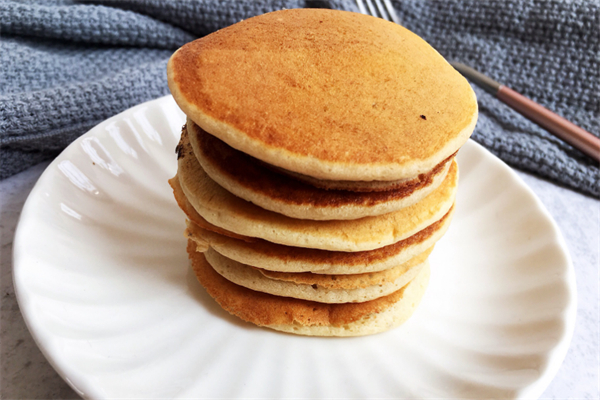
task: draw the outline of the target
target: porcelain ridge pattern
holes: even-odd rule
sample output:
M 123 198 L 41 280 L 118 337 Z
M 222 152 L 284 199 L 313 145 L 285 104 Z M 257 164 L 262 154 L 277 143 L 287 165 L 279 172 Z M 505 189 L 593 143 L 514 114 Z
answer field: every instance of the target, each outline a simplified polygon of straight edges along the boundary
M 175 202 L 165 181 L 176 173 L 174 152 L 185 118 L 170 96 L 137 106 L 106 121 L 78 139 L 49 165 L 25 202 L 14 240 L 13 277 L 19 308 L 34 339 L 57 372 L 84 398 L 325 398 L 334 397 L 355 398 L 392 397 L 403 398 L 488 398 L 529 399 L 539 397 L 558 369 L 567 350 L 574 327 L 576 304 L 574 273 L 564 242 L 553 220 L 525 184 L 506 165 L 476 143 L 468 141 L 456 157 L 462 170 L 453 223 L 429 258 L 432 274 L 427 292 L 413 316 L 403 325 L 378 336 L 341 340 L 280 334 L 243 323 L 218 307 L 199 284 L 187 265 L 184 217 Z

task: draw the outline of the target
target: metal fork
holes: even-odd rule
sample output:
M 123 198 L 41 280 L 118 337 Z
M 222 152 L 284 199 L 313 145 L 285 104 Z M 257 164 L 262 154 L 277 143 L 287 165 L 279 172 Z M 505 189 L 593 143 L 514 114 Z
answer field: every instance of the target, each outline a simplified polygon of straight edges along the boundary
M 363 0 L 355 0 L 359 9 L 360 13 L 377 17 L 400 24 L 400 20 L 397 15 L 395 10 L 392 5 L 390 0 L 365 0 L 363 3 Z

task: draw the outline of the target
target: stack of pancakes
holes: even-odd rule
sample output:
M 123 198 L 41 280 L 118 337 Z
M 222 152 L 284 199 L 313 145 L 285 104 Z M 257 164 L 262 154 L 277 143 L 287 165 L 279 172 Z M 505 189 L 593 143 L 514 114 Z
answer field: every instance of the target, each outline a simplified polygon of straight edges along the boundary
M 178 172 L 170 182 L 179 205 L 187 216 L 188 254 L 199 281 L 224 309 L 253 324 L 304 335 L 346 336 L 376 333 L 400 324 L 411 315 L 425 292 L 430 272 L 427 259 L 436 241 L 448 230 L 459 176 L 454 156 L 471 134 L 477 118 L 476 98 L 468 83 L 426 42 L 397 24 L 355 13 L 317 9 L 279 11 L 248 19 L 183 46 L 169 59 L 168 84 L 175 99 L 188 118 L 177 149 Z

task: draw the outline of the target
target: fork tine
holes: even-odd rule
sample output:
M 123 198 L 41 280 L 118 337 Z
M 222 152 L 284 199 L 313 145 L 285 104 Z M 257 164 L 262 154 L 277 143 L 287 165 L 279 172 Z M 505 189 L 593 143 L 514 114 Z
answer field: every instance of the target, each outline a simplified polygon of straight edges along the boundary
M 365 0 L 369 11 L 369 14 L 375 17 L 379 17 L 377 13 L 377 11 L 373 4 L 371 0 Z
M 381 2 L 381 0 L 374 0 L 378 10 L 382 18 L 388 21 L 390 21 L 390 18 L 387 13 L 386 10 Z
M 390 21 L 390 20 L 397 24 L 401 22 L 390 0 L 355 0 L 358 7 L 360 13 L 377 17 Z M 376 7 L 374 6 L 372 1 L 375 1 Z
M 357 5 L 359 9 L 360 13 L 368 15 L 368 13 L 362 0 L 356 0 Z
M 401 23 L 400 19 L 397 14 L 390 0 L 383 0 L 386 8 L 387 8 L 388 13 L 394 23 L 399 24 Z

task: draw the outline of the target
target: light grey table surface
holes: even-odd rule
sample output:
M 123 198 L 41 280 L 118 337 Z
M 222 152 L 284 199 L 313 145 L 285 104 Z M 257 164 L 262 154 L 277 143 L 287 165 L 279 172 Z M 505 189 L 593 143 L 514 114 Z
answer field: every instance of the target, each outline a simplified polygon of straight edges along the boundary
M 578 312 L 574 334 L 569 350 L 561 367 L 541 398 L 546 399 L 599 399 L 600 329 L 599 289 L 600 285 L 600 201 L 560 187 L 532 176 L 519 172 L 520 176 L 539 197 L 558 224 L 569 248 L 576 274 L 578 294 Z M 47 164 L 41 164 L 0 183 L 1 275 L 0 355 L 0 399 L 78 399 L 77 395 L 51 367 L 35 344 L 25 325 L 16 302 L 12 280 L 12 244 L 14 233 L 22 207 L 31 189 Z

